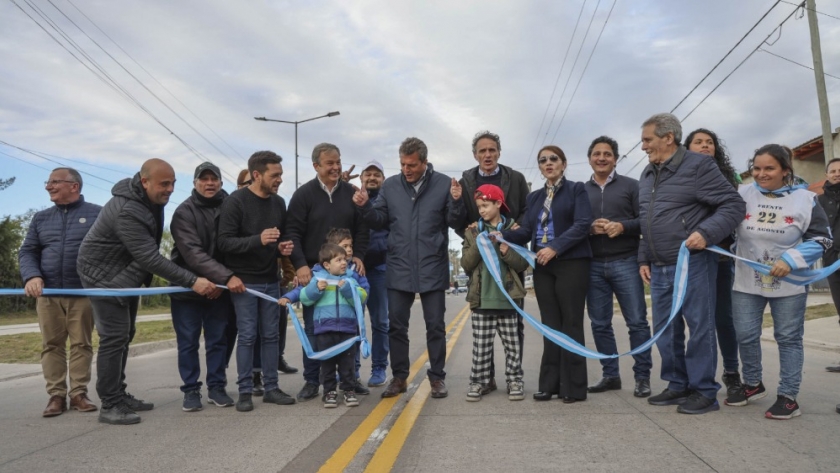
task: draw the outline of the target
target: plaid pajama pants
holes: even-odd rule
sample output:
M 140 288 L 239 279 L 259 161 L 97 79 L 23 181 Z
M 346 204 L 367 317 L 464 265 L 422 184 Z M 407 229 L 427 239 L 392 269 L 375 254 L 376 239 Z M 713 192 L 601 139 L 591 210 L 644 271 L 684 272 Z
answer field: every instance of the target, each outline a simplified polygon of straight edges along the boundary
M 506 361 L 505 366 L 506 381 L 510 382 L 521 377 L 521 350 L 519 337 L 517 331 L 518 321 L 516 313 L 512 312 L 506 315 L 489 315 L 472 312 L 471 317 L 473 336 L 472 366 L 470 378 L 470 382 L 485 385 L 491 381 L 491 365 L 495 335 L 498 331 L 504 348 Z

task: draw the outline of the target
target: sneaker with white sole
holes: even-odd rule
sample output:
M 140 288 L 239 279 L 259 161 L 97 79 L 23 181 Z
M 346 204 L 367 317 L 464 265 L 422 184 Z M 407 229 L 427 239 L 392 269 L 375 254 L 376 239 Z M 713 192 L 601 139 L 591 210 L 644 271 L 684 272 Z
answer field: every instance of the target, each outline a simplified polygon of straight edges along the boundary
M 508 383 L 508 399 L 512 401 L 524 400 L 524 382 L 520 379 L 516 379 Z
M 359 401 L 354 391 L 344 391 L 343 393 L 345 405 L 349 407 L 355 407 L 359 405 Z
M 182 410 L 186 412 L 192 412 L 199 411 L 203 408 L 201 399 L 202 397 L 198 390 L 192 390 L 194 391 L 189 391 L 184 394 L 184 398 L 182 406 Z
M 479 383 L 470 383 L 467 395 L 466 400 L 470 402 L 477 402 L 481 400 L 482 396 L 482 385 Z
M 724 401 L 727 406 L 745 406 L 749 403 L 764 398 L 767 394 L 767 393 L 762 381 L 756 386 L 752 386 L 747 384 L 743 384 L 740 390 L 728 396 Z
M 323 397 L 324 407 L 327 408 L 336 408 L 338 404 L 337 400 L 338 396 L 337 391 L 330 391 L 325 393 Z
M 801 415 L 801 413 L 797 401 L 789 398 L 783 395 L 777 395 L 777 401 L 765 413 L 766 418 L 781 420 L 787 420 Z

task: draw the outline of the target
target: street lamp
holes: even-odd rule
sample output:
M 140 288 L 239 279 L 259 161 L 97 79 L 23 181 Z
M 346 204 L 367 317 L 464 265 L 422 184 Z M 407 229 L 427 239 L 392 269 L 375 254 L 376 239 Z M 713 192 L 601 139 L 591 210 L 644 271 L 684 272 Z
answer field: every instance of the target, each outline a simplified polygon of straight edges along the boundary
M 254 120 L 286 123 L 290 124 L 294 124 L 295 128 L 295 189 L 297 189 L 299 185 L 298 162 L 298 124 L 311 121 L 322 118 L 331 117 L 340 115 L 340 111 L 333 111 L 324 115 L 297 121 L 290 121 L 274 119 L 270 119 L 263 117 L 253 117 L 256 119 Z

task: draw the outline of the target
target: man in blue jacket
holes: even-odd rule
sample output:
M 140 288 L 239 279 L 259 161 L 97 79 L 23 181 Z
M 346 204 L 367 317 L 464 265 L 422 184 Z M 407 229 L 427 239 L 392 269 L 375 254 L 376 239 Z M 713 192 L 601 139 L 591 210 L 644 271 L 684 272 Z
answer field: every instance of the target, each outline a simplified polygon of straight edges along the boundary
M 364 220 L 373 228 L 389 228 L 386 276 L 388 290 L 390 355 L 393 377 L 381 397 L 394 397 L 406 391 L 410 364 L 408 330 L 410 310 L 419 292 L 426 326 L 426 341 L 431 369 L 427 370 L 433 398 L 442 398 L 448 395 L 444 380 L 446 347 L 444 314 L 445 310 L 445 290 L 449 288 L 448 230 L 459 225 L 465 210 L 461 197 L 462 191 L 458 181 L 436 172 L 427 160 L 428 150 L 424 142 L 417 138 L 412 137 L 404 140 L 399 149 L 401 173 L 386 179 L 375 202 L 371 202 L 365 189 L 355 191 L 353 202 L 362 209 Z
M 689 268 L 685 281 L 687 288 L 682 310 L 657 341 L 661 357 L 661 378 L 669 384 L 662 393 L 647 398 L 651 405 L 678 405 L 677 411 L 686 414 L 700 414 L 720 409 L 715 395 L 721 386 L 715 381 L 717 358 L 714 309 L 716 297 L 717 255 L 703 250 L 708 246 L 717 244 L 730 234 L 745 216 L 746 206 L 738 192 L 724 177 L 713 160 L 706 156 L 688 151 L 680 144 L 682 133 L 679 120 L 673 114 L 656 114 L 642 124 L 642 150 L 648 154 L 650 164 L 642 172 L 639 185 L 641 236 L 638 258 L 641 278 L 651 287 L 654 334 L 664 327 L 669 317 L 673 292 L 681 289 L 674 286 L 678 253 L 683 240 L 692 254 L 687 261 Z M 686 324 L 691 332 L 686 345 L 685 334 Z
M 58 416 L 67 410 L 67 364 L 66 343 L 69 336 L 71 342 L 69 370 L 70 384 L 70 408 L 85 412 L 98 410 L 87 396 L 87 387 L 91 377 L 93 313 L 88 297 L 46 296 L 41 298 L 43 289 L 82 289 L 76 269 L 76 259 L 81 242 L 99 215 L 102 206 L 86 202 L 81 192 L 83 183 L 81 175 L 73 168 L 55 168 L 44 185 L 54 206 L 36 213 L 32 219 L 24 242 L 19 252 L 19 265 L 27 296 L 38 298 L 36 307 L 42 336 L 43 350 L 41 354 L 42 369 L 50 398 L 43 417 Z

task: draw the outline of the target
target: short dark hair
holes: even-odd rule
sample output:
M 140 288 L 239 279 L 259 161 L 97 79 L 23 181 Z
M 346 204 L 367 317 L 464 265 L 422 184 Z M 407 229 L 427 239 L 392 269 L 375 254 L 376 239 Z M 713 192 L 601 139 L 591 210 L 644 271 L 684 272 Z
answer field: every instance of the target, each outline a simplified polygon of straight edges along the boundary
M 60 171 L 62 170 L 67 171 L 73 181 L 79 184 L 79 191 L 81 192 L 83 185 L 83 181 L 81 175 L 78 171 L 73 168 L 67 167 L 59 167 L 52 170 L 52 172 Z
M 332 243 L 325 243 L 320 249 L 318 257 L 319 257 L 319 263 L 323 265 L 324 263 L 329 262 L 334 258 L 339 257 L 346 258 L 347 255 L 345 250 L 340 246 L 336 244 Z
M 418 138 L 414 137 L 407 137 L 401 144 L 399 150 L 399 156 L 408 156 L 417 153 L 418 157 L 421 162 L 427 162 L 428 150 L 426 144 Z
M 618 159 L 619 153 L 618 148 L 618 144 L 613 138 L 603 135 L 593 140 L 588 149 L 587 156 L 591 157 L 594 147 L 598 144 L 603 143 L 608 144 L 611 148 L 616 159 Z
M 830 165 L 836 162 L 840 162 L 840 158 L 833 158 L 826 164 L 826 167 L 825 170 L 827 174 Z
M 349 229 L 343 228 L 331 228 L 328 232 L 326 236 L 326 242 L 329 243 L 338 244 L 342 241 L 348 239 L 353 240 L 352 235 Z
M 329 143 L 320 143 L 314 147 L 312 154 L 312 162 L 315 164 L 320 164 L 320 155 L 325 152 L 331 151 L 335 151 L 340 157 L 341 154 L 339 149 L 336 145 Z
M 501 152 L 501 147 L 499 135 L 493 133 L 487 130 L 476 133 L 474 137 L 472 143 L 472 151 L 475 155 L 478 141 L 482 139 L 490 139 L 496 142 L 497 147 L 497 151 Z
M 282 157 L 271 151 L 257 151 L 248 159 L 248 171 L 252 176 L 255 171 L 260 174 L 264 174 L 269 164 L 280 164 L 282 161 Z

